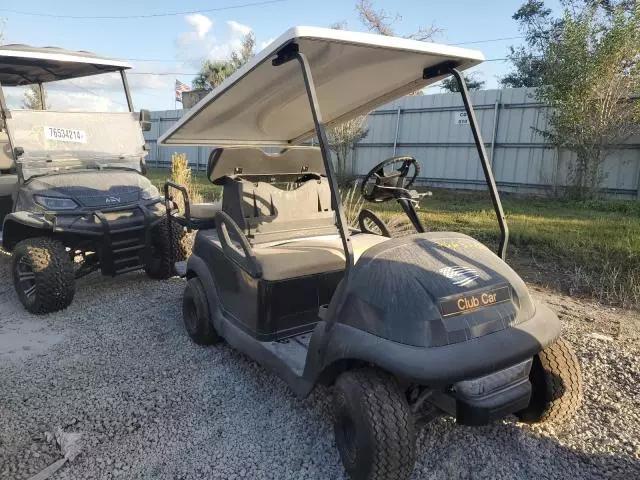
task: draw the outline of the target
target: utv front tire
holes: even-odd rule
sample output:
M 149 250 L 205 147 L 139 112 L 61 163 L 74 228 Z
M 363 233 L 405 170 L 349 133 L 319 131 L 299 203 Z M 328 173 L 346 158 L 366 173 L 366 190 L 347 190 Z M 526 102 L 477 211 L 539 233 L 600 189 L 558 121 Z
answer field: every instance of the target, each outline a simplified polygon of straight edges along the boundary
M 413 419 L 410 409 L 404 394 L 393 377 L 379 370 L 368 368 L 364 369 L 348 371 L 340 375 L 336 381 L 334 395 L 334 430 L 336 442 L 343 464 L 351 479 L 356 480 L 404 480 L 409 478 L 413 470 L 415 459 L 415 433 Z
M 75 277 L 73 260 L 61 242 L 49 237 L 38 237 L 24 240 L 18 243 L 14 249 L 12 256 L 12 269 L 14 286 L 21 302 L 29 313 L 38 314 L 43 314 L 62 310 L 69 306 L 73 299 L 75 292 Z
M 190 279 L 187 283 L 183 296 L 183 319 L 187 332 L 192 340 L 199 345 L 212 345 L 221 341 L 221 337 L 217 333 L 212 325 L 208 301 L 204 287 L 199 278 L 195 277 Z
M 175 263 L 180 257 L 179 252 L 183 230 L 181 226 L 175 223 L 171 224 L 171 230 L 168 226 L 168 222 L 164 219 L 154 227 L 151 233 L 151 240 L 150 251 L 144 266 L 144 270 L 150 278 L 165 280 L 172 277 L 175 273 Z
M 578 409 L 582 401 L 582 381 L 580 367 L 576 356 L 571 346 L 561 338 L 554 343 L 547 347 L 534 356 L 530 376 L 532 387 L 531 401 L 527 408 L 517 413 L 518 418 L 523 422 L 532 424 L 539 423 L 548 423 L 561 424 L 570 419 Z

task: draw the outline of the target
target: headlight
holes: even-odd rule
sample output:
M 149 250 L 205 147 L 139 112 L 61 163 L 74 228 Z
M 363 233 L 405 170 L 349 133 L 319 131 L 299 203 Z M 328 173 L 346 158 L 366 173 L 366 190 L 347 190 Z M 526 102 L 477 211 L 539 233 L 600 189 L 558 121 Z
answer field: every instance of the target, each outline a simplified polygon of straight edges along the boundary
M 73 200 L 69 198 L 55 197 L 51 197 L 35 195 L 34 199 L 37 204 L 49 210 L 57 211 L 60 210 L 72 210 L 77 208 L 78 204 Z
M 141 193 L 141 199 L 144 200 L 150 200 L 158 198 L 160 195 L 159 191 L 155 186 L 151 186 L 149 187 L 144 189 Z

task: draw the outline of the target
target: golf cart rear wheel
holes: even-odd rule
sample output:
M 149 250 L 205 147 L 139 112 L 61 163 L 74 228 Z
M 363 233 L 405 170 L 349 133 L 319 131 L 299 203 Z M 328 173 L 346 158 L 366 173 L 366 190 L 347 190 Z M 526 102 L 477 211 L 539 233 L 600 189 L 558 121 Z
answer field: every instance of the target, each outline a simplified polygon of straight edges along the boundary
M 180 252 L 181 244 L 181 239 L 184 234 L 183 227 L 175 222 L 172 222 L 170 229 L 167 220 L 163 220 L 157 225 L 156 225 L 151 233 L 151 248 L 144 269 L 149 277 L 157 279 L 167 279 L 173 276 L 175 272 L 174 265 L 176 261 L 182 260 Z
M 570 419 L 578 409 L 582 401 L 582 381 L 579 363 L 571 346 L 561 338 L 534 356 L 530 376 L 532 387 L 531 401 L 527 408 L 517 413 L 518 418 L 524 423 L 551 423 L 560 424 Z
M 74 265 L 70 255 L 60 241 L 47 237 L 38 237 L 24 240 L 17 244 L 12 255 L 12 269 L 14 286 L 21 302 L 29 313 L 43 314 L 61 310 L 69 306 L 73 299 L 75 291 L 75 280 Z
M 392 376 L 373 368 L 348 371 L 340 375 L 336 381 L 334 395 L 334 431 L 337 445 L 344 467 L 352 480 L 403 480 L 409 478 L 413 470 L 415 459 L 415 433 L 412 415 L 405 396 Z
M 204 287 L 199 278 L 195 277 L 189 280 L 186 285 L 183 297 L 183 320 L 187 331 L 192 340 L 197 344 L 202 345 L 211 345 L 220 342 L 221 338 L 217 333 L 212 325 L 209 307 Z

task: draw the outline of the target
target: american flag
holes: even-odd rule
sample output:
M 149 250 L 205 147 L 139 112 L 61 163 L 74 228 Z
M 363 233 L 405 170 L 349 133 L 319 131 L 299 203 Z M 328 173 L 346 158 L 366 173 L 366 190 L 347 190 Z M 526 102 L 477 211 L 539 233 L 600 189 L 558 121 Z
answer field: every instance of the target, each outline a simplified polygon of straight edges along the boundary
M 187 85 L 183 83 L 176 79 L 175 84 L 175 100 L 181 102 L 182 104 L 182 93 L 185 92 L 191 91 L 191 88 Z

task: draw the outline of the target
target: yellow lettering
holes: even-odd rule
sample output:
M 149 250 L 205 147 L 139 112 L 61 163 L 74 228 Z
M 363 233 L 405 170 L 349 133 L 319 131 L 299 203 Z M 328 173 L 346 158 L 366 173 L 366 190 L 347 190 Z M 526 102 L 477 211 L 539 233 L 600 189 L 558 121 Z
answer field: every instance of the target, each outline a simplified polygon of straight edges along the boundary
M 465 310 L 466 308 L 465 304 L 466 300 L 465 298 L 460 298 L 459 300 L 458 298 L 457 305 L 459 310 Z

